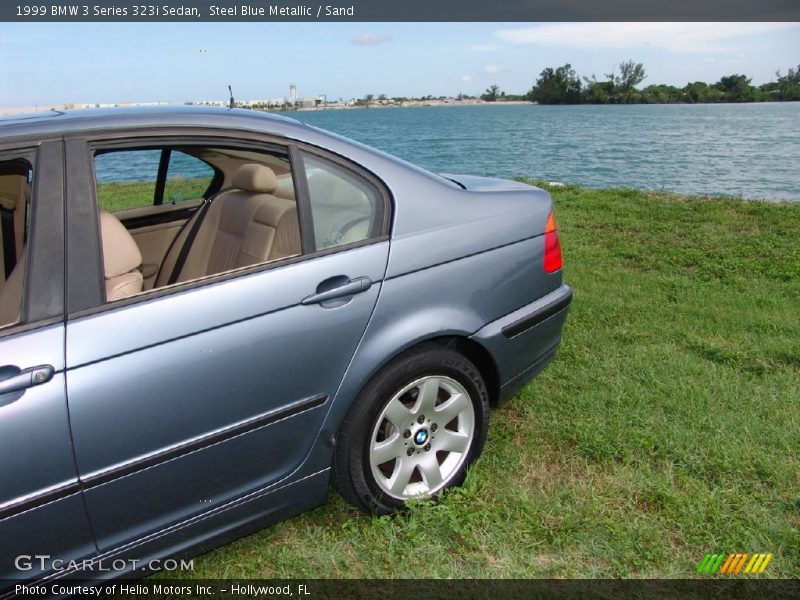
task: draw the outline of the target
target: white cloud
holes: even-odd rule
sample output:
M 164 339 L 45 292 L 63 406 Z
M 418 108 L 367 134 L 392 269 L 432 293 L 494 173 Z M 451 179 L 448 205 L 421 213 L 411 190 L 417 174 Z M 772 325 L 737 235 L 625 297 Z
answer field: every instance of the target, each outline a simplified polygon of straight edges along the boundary
M 507 70 L 504 67 L 496 65 L 490 64 L 485 66 L 484 66 L 482 70 L 484 74 L 493 75 L 501 73 Z
M 472 76 L 470 75 L 463 75 L 458 79 L 463 82 L 469 82 L 472 80 Z
M 683 53 L 721 53 L 735 51 L 737 47 L 735 40 L 745 36 L 763 34 L 796 28 L 800 34 L 800 23 L 665 23 L 649 22 L 645 23 L 555 23 L 532 27 L 499 30 L 494 34 L 501 40 L 516 44 L 534 44 L 585 49 L 612 48 L 652 48 Z
M 470 52 L 494 52 L 499 50 L 500 46 L 496 44 L 479 44 L 477 45 L 472 45 L 467 47 L 466 50 Z
M 353 36 L 350 41 L 354 44 L 364 46 L 372 46 L 387 42 L 391 40 L 390 36 L 385 36 L 373 33 L 364 33 Z

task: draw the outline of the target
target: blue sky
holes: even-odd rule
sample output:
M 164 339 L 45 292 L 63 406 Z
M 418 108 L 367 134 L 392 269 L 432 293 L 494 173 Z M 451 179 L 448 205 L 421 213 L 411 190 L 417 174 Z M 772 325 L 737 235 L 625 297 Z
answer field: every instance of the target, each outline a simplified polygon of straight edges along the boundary
M 745 73 L 757 84 L 772 80 L 776 70 L 800 64 L 800 24 L 796 23 L 545 23 L 145 23 L 1 24 L 0 29 L 0 107 L 15 107 L 69 102 L 176 101 L 225 98 L 228 83 L 239 100 L 286 97 L 289 83 L 296 83 L 300 97 L 326 94 L 329 99 L 360 97 L 368 93 L 392 96 L 478 94 L 494 82 L 512 94 L 526 92 L 542 68 L 570 62 L 580 74 L 601 76 L 622 60 L 630 58 L 644 63 L 648 76 L 645 82 L 680 85 L 697 80 L 713 82 L 725 74 Z

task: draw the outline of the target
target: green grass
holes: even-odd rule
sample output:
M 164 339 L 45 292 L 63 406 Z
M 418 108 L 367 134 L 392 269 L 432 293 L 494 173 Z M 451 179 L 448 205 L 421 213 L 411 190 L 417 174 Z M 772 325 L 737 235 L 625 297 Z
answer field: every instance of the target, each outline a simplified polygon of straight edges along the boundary
M 112 212 L 153 205 L 155 186 L 155 182 L 144 182 L 135 181 L 127 182 L 101 183 L 97 185 L 98 204 L 102 209 Z M 177 202 L 201 197 L 207 188 L 209 183 L 208 178 L 194 178 L 186 179 L 174 177 L 167 181 L 165 188 L 164 202 Z
M 800 207 L 635 191 L 552 187 L 565 262 L 565 280 L 576 289 L 558 360 L 492 417 L 488 442 L 462 489 L 450 490 L 437 503 L 420 503 L 402 516 L 374 518 L 359 513 L 331 491 L 328 505 L 274 526 L 196 559 L 195 577 L 494 577 L 692 577 L 705 552 L 767 551 L 775 555 L 764 577 L 800 577 Z

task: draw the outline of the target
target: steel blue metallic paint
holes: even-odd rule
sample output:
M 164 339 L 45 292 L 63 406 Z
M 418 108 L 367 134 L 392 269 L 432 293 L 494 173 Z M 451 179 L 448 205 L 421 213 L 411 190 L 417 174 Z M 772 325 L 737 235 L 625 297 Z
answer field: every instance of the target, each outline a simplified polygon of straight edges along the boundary
M 0 365 L 53 364 L 56 374 L 49 383 L 29 389 L 5 406 L 0 397 L 0 455 L 4 463 L 0 501 L 0 538 L 15 540 L 0 550 L 0 576 L 21 578 L 60 577 L 70 573 L 19 573 L 9 566 L 10 557 L 29 547 L 76 557 L 149 559 L 193 554 L 325 501 L 336 433 L 353 400 L 369 379 L 400 352 L 426 340 L 461 338 L 484 348 L 498 376 L 496 395 L 504 399 L 554 358 L 568 309 L 553 310 L 509 338 L 503 330 L 571 293 L 560 273 L 543 272 L 543 231 L 553 205 L 547 192 L 520 183 L 480 177 L 451 175 L 461 186 L 376 150 L 286 118 L 239 110 L 161 108 L 152 110 L 75 111 L 67 114 L 0 120 L 0 149 L 64 137 L 74 152 L 85 153 L 85 141 L 144 136 L 240 136 L 244 144 L 261 139 L 318 146 L 368 170 L 384 183 L 391 200 L 391 237 L 166 290 L 73 314 L 64 323 L 0 337 Z M 331 277 L 358 281 L 351 296 L 327 302 L 303 303 Z M 51 503 L 17 511 L 26 498 L 68 484 Z M 66 181 L 84 181 L 83 159 L 71 161 Z M 85 211 L 89 199 L 69 196 L 68 201 Z M 45 533 L 58 526 L 73 542 Z M 23 446 L 29 450 L 11 462 L 6 457 Z M 71 248 L 81 251 L 81 239 L 70 239 Z M 88 573 L 101 579 L 122 573 Z M 80 269 L 79 261 L 67 261 L 71 270 Z

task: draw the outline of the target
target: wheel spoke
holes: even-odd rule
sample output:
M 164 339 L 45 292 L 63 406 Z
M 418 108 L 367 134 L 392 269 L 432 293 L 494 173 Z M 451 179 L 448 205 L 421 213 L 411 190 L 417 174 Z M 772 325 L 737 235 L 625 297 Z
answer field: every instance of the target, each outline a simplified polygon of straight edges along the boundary
M 402 496 L 404 491 L 410 480 L 416 465 L 415 461 L 406 457 L 398 459 L 395 465 L 395 469 L 388 483 L 389 488 L 394 495 L 398 496 Z
M 377 466 L 401 456 L 403 450 L 402 437 L 396 429 L 393 434 L 386 440 L 380 442 L 374 443 L 370 454 L 373 464 Z
M 427 453 L 423 460 L 420 461 L 419 465 L 420 471 L 429 490 L 433 490 L 442 483 L 442 476 L 440 466 L 433 452 Z
M 440 425 L 444 426 L 456 417 L 469 406 L 469 399 L 463 394 L 458 393 L 453 395 L 435 410 L 436 417 L 441 421 Z
M 466 433 L 456 432 L 444 429 L 436 433 L 435 446 L 437 451 L 444 451 L 460 453 L 464 454 L 467 450 L 470 442 L 470 436 Z
M 403 431 L 413 419 L 412 413 L 401 403 L 399 399 L 395 398 L 389 402 L 384 412 L 384 417 L 389 420 L 397 432 Z
M 413 411 L 417 414 L 432 414 L 437 400 L 440 384 L 440 380 L 434 377 L 430 377 L 423 382 L 419 389 L 419 395 Z

